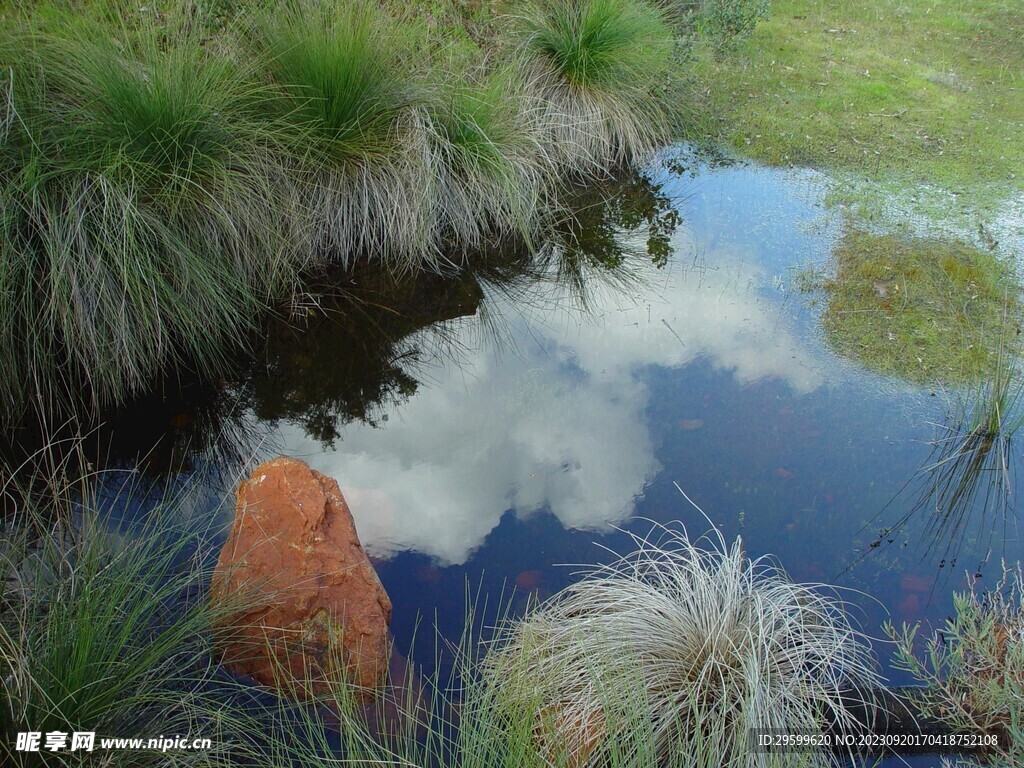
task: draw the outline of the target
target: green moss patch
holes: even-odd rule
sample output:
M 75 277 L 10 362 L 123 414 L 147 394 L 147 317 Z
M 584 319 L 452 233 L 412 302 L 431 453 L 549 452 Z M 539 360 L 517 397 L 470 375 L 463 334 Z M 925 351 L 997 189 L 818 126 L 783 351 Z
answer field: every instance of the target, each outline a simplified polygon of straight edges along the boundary
M 835 275 L 818 283 L 828 295 L 823 320 L 827 341 L 839 354 L 855 358 L 873 371 L 902 377 L 916 383 L 965 383 L 987 373 L 999 358 L 1000 348 L 1010 338 L 1017 339 L 1020 286 L 1010 271 L 991 253 L 958 241 L 942 241 L 849 231 L 834 250 Z

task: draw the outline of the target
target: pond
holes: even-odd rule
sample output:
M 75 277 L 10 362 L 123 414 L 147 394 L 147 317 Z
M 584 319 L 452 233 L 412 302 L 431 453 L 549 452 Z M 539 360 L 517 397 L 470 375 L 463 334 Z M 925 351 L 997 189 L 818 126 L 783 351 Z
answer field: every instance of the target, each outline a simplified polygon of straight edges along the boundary
M 317 319 L 305 333 L 284 326 L 272 335 L 265 361 L 203 401 L 217 411 L 217 442 L 243 457 L 297 456 L 338 480 L 352 508 L 360 535 L 395 606 L 392 627 L 398 649 L 415 649 L 418 660 L 434 657 L 433 622 L 444 637 L 457 638 L 463 629 L 467 590 L 496 595 L 515 586 L 519 608 L 529 595 L 548 597 L 572 581 L 579 565 L 607 561 L 655 523 L 681 522 L 693 536 L 715 527 L 730 541 L 740 535 L 750 557 L 771 553 L 795 580 L 837 584 L 865 632 L 881 640 L 883 621 L 940 624 L 951 614 L 953 589 L 995 585 L 1005 560 L 1024 558 L 1012 508 L 983 489 L 992 478 L 968 479 L 956 507 L 943 510 L 941 488 L 964 480 L 937 452 L 954 423 L 963 394 L 878 376 L 833 353 L 824 341 L 817 298 L 800 290 L 802 270 L 823 267 L 842 232 L 842 220 L 822 203 L 827 181 L 813 172 L 708 163 L 680 148 L 646 180 L 633 180 L 593 204 L 610 217 L 589 230 L 562 223 L 570 237 L 522 269 L 498 258 L 468 278 L 429 282 L 402 311 L 383 310 L 366 296 L 337 305 L 310 293 L 306 310 Z M 203 420 L 194 412 L 160 421 L 195 431 Z M 1011 497 L 1018 491 L 1010 464 L 1005 477 Z M 889 668 L 888 679 L 897 686 L 911 681 Z M 875 648 L 887 660 L 887 644 Z

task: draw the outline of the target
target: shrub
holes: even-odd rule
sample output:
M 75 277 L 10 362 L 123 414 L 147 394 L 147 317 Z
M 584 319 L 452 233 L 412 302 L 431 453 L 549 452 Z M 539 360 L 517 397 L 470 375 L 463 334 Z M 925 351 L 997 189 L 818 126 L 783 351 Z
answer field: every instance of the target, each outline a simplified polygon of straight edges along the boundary
M 688 20 L 697 34 L 721 47 L 728 47 L 751 33 L 759 20 L 767 15 L 769 8 L 769 0 L 698 0 L 691 11 L 691 16 Z
M 750 751 L 750 730 L 818 731 L 834 718 L 840 729 L 858 726 L 840 692 L 854 684 L 869 685 L 876 681 L 868 649 L 842 612 L 843 605 L 820 588 L 792 583 L 781 570 L 762 559 L 747 560 L 739 539 L 728 549 L 723 539 L 707 550 L 681 532 L 665 529 L 660 539 L 636 538 L 637 552 L 595 570 L 507 630 L 502 645 L 484 661 L 485 674 L 513 719 L 530 721 L 546 751 L 562 752 L 569 765 L 599 765 L 611 755 L 651 749 L 660 761 L 673 765 L 758 765 L 770 758 Z M 778 764 L 821 762 L 822 756 L 785 754 Z M 637 722 L 649 722 L 647 734 L 638 739 Z
M 954 616 L 928 642 L 922 656 L 915 645 L 920 625 L 903 625 L 900 631 L 888 624 L 885 631 L 896 641 L 898 666 L 912 673 L 916 679 L 927 686 L 921 707 L 924 714 L 945 721 L 954 733 L 997 736 L 999 746 L 993 753 L 1010 765 L 1019 764 L 1024 758 L 1024 577 L 1018 564 L 1017 570 L 1005 569 L 1003 578 L 991 592 L 980 595 L 972 589 L 954 595 Z

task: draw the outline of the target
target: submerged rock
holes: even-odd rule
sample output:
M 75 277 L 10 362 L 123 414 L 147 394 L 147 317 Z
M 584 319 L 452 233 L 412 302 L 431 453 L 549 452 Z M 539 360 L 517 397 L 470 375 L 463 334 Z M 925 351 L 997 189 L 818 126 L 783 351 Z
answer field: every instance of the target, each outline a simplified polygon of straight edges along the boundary
M 385 682 L 389 659 L 388 625 L 393 607 L 357 536 L 352 515 L 336 481 L 291 458 L 283 457 L 261 464 L 236 490 L 236 512 L 230 535 L 219 556 L 211 586 L 212 599 L 224 610 L 217 620 L 219 644 L 224 663 L 231 670 L 295 695 L 320 695 L 330 692 L 330 681 L 346 679 L 364 698 Z

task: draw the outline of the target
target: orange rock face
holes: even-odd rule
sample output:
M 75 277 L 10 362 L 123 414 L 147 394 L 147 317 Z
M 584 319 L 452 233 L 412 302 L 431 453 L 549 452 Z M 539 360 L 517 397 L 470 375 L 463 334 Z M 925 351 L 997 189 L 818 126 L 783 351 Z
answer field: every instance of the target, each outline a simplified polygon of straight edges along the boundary
M 283 457 L 262 464 L 237 488 L 235 519 L 228 539 L 220 554 L 211 585 L 212 599 L 227 610 L 218 621 L 218 635 L 223 661 L 233 671 L 297 695 L 319 695 L 329 692 L 328 680 L 344 678 L 359 688 L 364 697 L 382 685 L 388 669 L 391 602 L 357 538 L 353 518 L 335 480 L 311 469 L 299 460 Z

